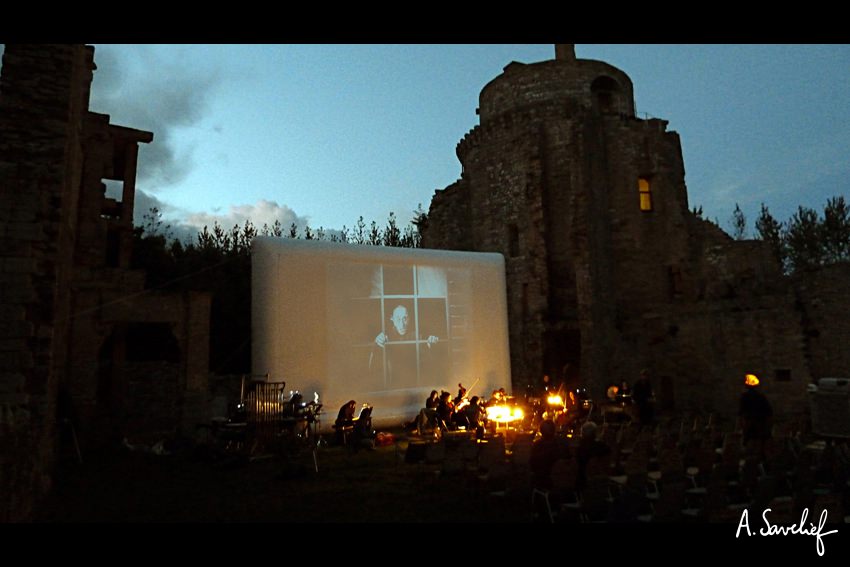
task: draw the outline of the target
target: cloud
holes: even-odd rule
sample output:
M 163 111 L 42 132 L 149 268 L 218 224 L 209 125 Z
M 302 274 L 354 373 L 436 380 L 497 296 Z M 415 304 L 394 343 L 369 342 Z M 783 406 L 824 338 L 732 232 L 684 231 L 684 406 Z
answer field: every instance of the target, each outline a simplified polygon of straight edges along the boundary
M 172 205 L 138 188 L 135 195 L 134 212 L 134 225 L 143 226 L 149 223 L 146 217 L 150 216 L 151 209 L 157 209 L 161 216 L 162 224 L 160 228 L 164 233 L 185 243 L 194 241 L 197 235 L 205 226 L 211 228 L 216 224 L 227 230 L 236 225 L 243 226 L 248 220 L 259 230 L 265 224 L 271 227 L 278 220 L 287 234 L 291 225 L 295 223 L 300 235 L 309 221 L 308 217 L 299 215 L 291 208 L 273 201 L 261 200 L 254 204 L 231 205 L 226 213 L 191 212 Z M 332 233 L 338 235 L 338 231 L 326 230 L 328 236 Z M 107 194 L 115 190 L 108 187 Z M 310 227 L 315 231 L 316 227 Z
M 302 228 L 308 223 L 308 217 L 300 216 L 292 209 L 285 205 L 280 205 L 276 202 L 262 199 L 255 204 L 231 205 L 227 213 L 193 213 L 186 216 L 184 224 L 201 230 L 204 226 L 211 226 L 215 223 L 227 228 L 237 225 L 243 225 L 249 220 L 259 229 L 265 224 L 271 227 L 278 220 L 287 231 L 291 224 L 295 223 L 297 227 Z
M 97 68 L 93 82 L 90 109 L 109 114 L 113 123 L 155 132 L 152 144 L 142 144 L 140 151 L 138 178 L 149 190 L 156 191 L 161 187 L 176 184 L 185 178 L 194 167 L 192 146 L 178 146 L 174 138 L 178 129 L 196 126 L 208 114 L 210 97 L 222 81 L 219 71 L 205 70 L 195 65 L 180 65 L 179 53 L 175 54 L 175 61 L 166 61 L 149 46 L 138 47 L 132 52 L 113 46 L 106 45 L 97 47 L 95 57 Z

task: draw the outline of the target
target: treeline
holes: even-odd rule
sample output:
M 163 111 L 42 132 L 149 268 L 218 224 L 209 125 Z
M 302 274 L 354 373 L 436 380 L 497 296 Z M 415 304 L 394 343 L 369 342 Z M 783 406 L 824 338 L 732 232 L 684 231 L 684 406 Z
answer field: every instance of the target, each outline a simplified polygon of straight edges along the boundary
M 777 221 L 763 202 L 755 224 L 755 237 L 768 243 L 772 253 L 785 273 L 792 273 L 840 262 L 850 261 L 850 209 L 842 195 L 828 199 L 820 215 L 816 210 L 802 206 L 785 222 Z M 744 239 L 747 235 L 747 220 L 737 203 L 731 221 L 733 238 Z
M 348 243 L 352 244 L 417 248 L 421 242 L 419 230 L 427 216 L 420 206 L 414 213 L 414 219 L 408 226 L 401 228 L 394 213 L 390 213 L 386 225 L 382 227 L 373 221 L 367 225 L 361 215 L 352 229 L 332 230 L 312 229 L 307 225 L 300 229 L 294 223 L 286 229 L 278 220 L 271 225 L 265 224 L 258 228 L 250 220 L 227 229 L 215 222 L 211 228 L 206 226 L 191 240 L 183 242 L 173 237 L 171 227 L 164 223 L 160 211 L 154 208 L 145 214 L 143 225 L 135 227 L 132 268 L 146 270 L 146 288 L 176 291 L 195 290 L 212 293 L 210 340 L 210 371 L 221 374 L 251 373 L 251 243 L 256 236 L 269 236 Z

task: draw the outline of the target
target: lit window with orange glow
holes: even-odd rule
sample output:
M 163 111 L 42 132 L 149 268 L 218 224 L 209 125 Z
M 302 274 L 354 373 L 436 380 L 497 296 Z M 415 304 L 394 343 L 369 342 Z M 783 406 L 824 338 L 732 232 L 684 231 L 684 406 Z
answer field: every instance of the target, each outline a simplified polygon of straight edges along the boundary
M 651 187 L 649 179 L 641 176 L 638 181 L 639 194 L 640 200 L 640 210 L 645 212 L 653 210 L 652 201 Z

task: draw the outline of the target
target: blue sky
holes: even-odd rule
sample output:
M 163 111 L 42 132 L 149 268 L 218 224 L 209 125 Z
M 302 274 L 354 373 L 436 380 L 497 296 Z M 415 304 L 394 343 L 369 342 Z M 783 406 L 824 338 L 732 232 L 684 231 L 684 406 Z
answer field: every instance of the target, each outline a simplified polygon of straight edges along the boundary
M 141 154 L 136 217 L 151 205 L 159 205 L 171 223 L 198 226 L 217 220 L 228 227 L 249 217 L 259 224 L 275 220 L 335 229 L 355 224 L 358 216 L 383 223 L 391 210 L 405 223 L 420 202 L 426 210 L 434 191 L 456 181 L 461 169 L 454 150 L 459 139 L 477 123 L 476 109 L 481 88 L 513 60 L 529 63 L 553 58 L 553 45 L 97 45 L 91 109 L 110 114 L 114 123 L 154 131 L 155 139 Z M 850 194 L 850 45 L 595 45 L 577 44 L 578 58 L 604 60 L 632 77 L 637 113 L 665 119 L 681 137 L 690 202 L 726 228 L 736 201 L 752 223 L 763 201 L 780 221 L 788 218 L 800 204 L 821 210 L 828 197 Z

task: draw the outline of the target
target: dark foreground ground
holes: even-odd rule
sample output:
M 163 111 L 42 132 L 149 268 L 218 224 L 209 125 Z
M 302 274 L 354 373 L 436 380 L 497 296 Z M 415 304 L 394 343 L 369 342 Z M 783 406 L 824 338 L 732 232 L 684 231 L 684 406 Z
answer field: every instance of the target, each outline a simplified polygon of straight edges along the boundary
M 501 496 L 491 496 L 486 485 L 479 483 L 474 475 L 441 477 L 433 465 L 404 463 L 405 439 L 392 445 L 354 452 L 335 446 L 321 447 L 317 453 L 319 473 L 315 472 L 311 454 L 307 451 L 285 455 L 266 455 L 251 460 L 214 453 L 202 446 L 186 447 L 169 455 L 158 455 L 123 449 L 84 457 L 84 464 L 71 463 L 63 466 L 52 493 L 37 512 L 37 522 L 307 522 L 382 523 L 451 522 L 530 522 L 531 513 L 527 492 L 518 490 Z
M 261 547 L 265 556 L 277 557 L 279 547 L 315 548 L 323 554 L 343 551 L 354 561 L 361 551 L 402 550 L 405 564 L 419 561 L 420 551 L 430 556 L 439 549 L 459 561 L 470 551 L 482 562 L 513 562 L 520 554 L 538 559 L 595 558 L 603 562 L 644 558 L 654 562 L 739 557 L 817 560 L 816 536 L 810 534 L 762 535 L 761 509 L 749 511 L 753 536 L 739 535 L 737 517 L 724 523 L 686 522 L 659 524 L 532 524 L 531 489 L 515 469 L 507 486 L 492 486 L 473 471 L 442 475 L 438 464 L 404 462 L 409 441 L 398 431 L 396 444 L 353 452 L 341 447 L 323 446 L 317 452 L 319 473 L 315 472 L 311 452 L 277 451 L 252 460 L 213 450 L 209 445 L 175 447 L 168 456 L 119 448 L 106 453 L 83 455 L 84 463 L 66 462 L 57 475 L 54 490 L 35 514 L 36 530 L 24 534 L 37 549 L 54 547 L 64 555 L 84 543 L 100 550 L 101 542 L 121 542 L 123 557 L 140 553 L 157 555 L 171 546 L 186 548 L 222 563 L 224 555 L 241 564 Z M 826 557 L 850 559 L 850 534 L 845 526 L 830 525 L 839 531 L 824 538 Z M 174 524 L 203 524 L 207 527 L 178 527 Z

